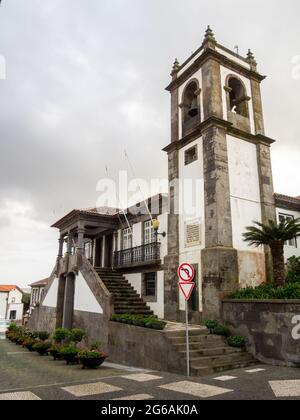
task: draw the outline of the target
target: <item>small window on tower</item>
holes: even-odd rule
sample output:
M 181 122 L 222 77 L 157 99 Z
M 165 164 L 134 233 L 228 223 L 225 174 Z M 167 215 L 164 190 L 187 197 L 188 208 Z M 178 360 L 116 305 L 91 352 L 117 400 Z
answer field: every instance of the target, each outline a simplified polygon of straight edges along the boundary
M 198 160 L 198 150 L 197 146 L 195 146 L 189 149 L 185 152 L 185 165 L 188 165 Z

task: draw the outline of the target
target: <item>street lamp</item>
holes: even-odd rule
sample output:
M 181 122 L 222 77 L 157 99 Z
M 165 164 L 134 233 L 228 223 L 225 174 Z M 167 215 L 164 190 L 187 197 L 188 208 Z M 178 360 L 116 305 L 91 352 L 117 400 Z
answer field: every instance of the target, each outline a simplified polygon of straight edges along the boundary
M 160 221 L 158 219 L 154 219 L 152 222 L 152 225 L 155 232 L 156 238 L 157 239 L 159 235 L 163 237 L 164 239 L 166 236 L 166 232 L 161 232 L 163 233 L 158 232 L 160 225 Z

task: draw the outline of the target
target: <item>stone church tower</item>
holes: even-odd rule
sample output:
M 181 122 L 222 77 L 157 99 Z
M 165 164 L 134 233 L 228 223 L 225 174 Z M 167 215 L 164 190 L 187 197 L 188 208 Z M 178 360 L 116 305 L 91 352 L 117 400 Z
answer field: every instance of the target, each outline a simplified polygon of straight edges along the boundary
M 165 262 L 165 319 L 182 320 L 184 307 L 178 289 L 177 267 L 182 262 L 188 262 L 195 265 L 197 274 L 195 294 L 190 309 L 192 321 L 199 322 L 202 312 L 202 319 L 219 317 L 221 299 L 239 287 L 260 284 L 270 275 L 270 260 L 267 250 L 250 247 L 243 241 L 242 235 L 247 227 L 255 221 L 267 222 L 276 219 L 270 152 L 270 146 L 275 141 L 265 136 L 260 86 L 265 77 L 258 72 L 256 60 L 250 50 L 245 58 L 222 46 L 216 40 L 213 32 L 208 26 L 202 46 L 180 66 L 176 59 L 171 75 L 173 79 L 167 89 L 171 95 L 171 142 L 164 150 L 168 153 L 170 207 L 168 245 L 168 256 Z M 178 185 L 186 179 L 198 180 L 197 191 L 201 198 L 197 202 L 197 216 L 190 215 L 180 209 L 180 196 Z

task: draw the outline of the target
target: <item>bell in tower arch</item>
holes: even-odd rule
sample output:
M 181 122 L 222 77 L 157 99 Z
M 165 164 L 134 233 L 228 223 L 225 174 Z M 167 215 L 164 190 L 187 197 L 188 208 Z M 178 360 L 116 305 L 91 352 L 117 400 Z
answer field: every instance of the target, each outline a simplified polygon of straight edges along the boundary
M 198 115 L 199 112 L 197 100 L 197 96 L 196 98 L 195 96 L 192 102 L 191 106 L 188 112 L 188 115 L 192 118 Z

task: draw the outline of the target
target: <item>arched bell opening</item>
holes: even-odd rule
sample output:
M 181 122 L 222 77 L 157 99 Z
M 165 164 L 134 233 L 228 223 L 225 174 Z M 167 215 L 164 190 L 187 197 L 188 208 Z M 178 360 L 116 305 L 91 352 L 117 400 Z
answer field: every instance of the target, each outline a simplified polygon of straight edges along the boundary
M 195 127 L 197 125 L 201 122 L 200 103 L 199 97 L 200 93 L 198 82 L 196 80 L 190 82 L 185 89 L 183 95 L 181 107 L 182 109 L 182 126 L 183 136 L 189 134 Z

